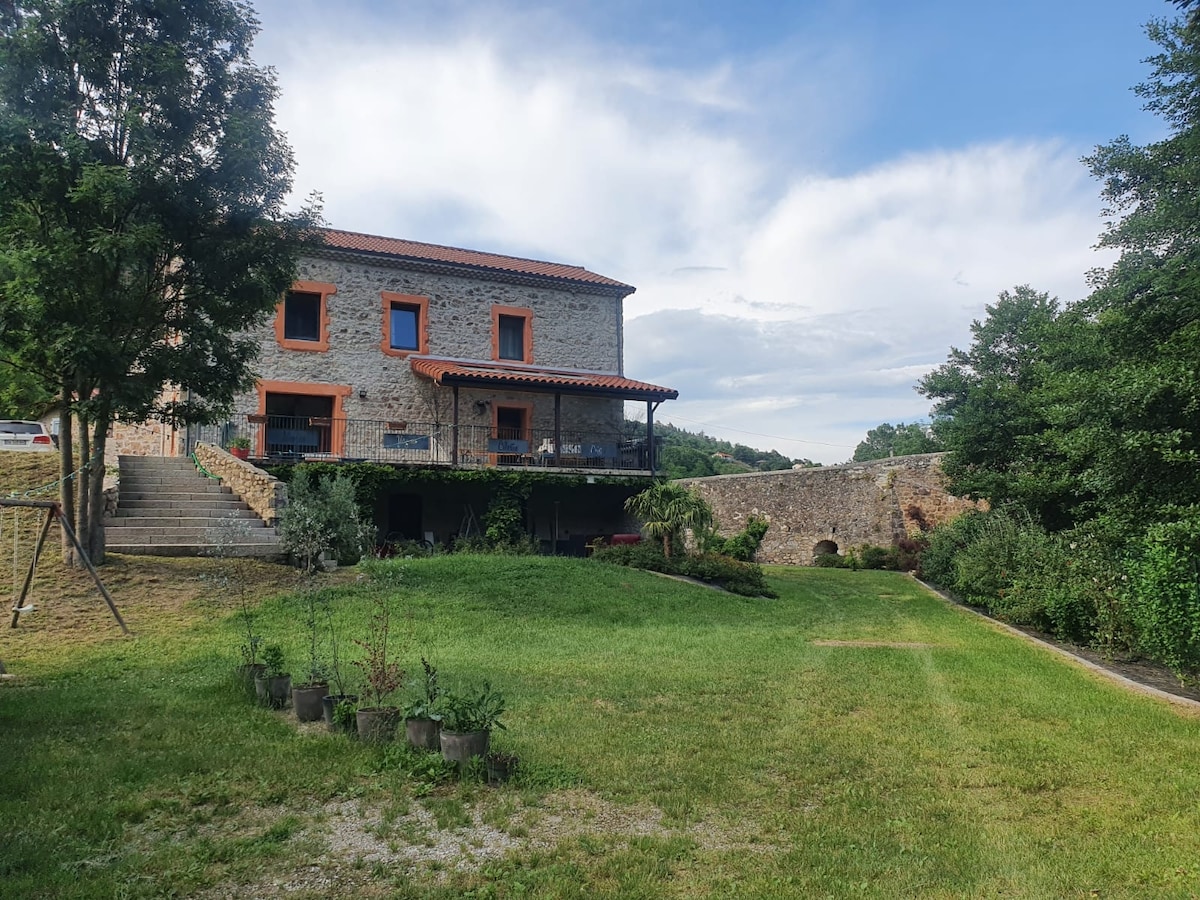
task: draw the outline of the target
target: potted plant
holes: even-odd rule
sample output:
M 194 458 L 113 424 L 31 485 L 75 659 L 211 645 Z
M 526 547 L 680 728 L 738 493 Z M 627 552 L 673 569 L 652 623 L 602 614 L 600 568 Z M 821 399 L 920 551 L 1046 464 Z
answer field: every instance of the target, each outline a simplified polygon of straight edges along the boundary
M 265 665 L 257 658 L 262 645 L 263 638 L 255 632 L 253 615 L 250 609 L 244 588 L 241 595 L 241 617 L 244 634 L 244 640 L 240 648 L 242 663 L 237 668 L 237 673 L 239 680 L 247 690 L 254 688 L 256 679 L 265 673 Z
M 351 696 L 346 699 L 339 700 L 333 707 L 330 716 L 330 730 L 351 734 L 356 734 L 358 730 L 357 719 L 358 706 L 357 697 Z
M 310 589 L 305 592 L 306 606 L 305 625 L 308 631 L 308 662 L 305 674 L 305 683 L 292 688 L 293 707 L 298 721 L 311 722 L 323 718 L 323 698 L 329 694 L 329 671 L 320 655 L 320 619 L 318 609 L 328 605 L 324 593 Z
M 389 658 L 390 606 L 386 595 L 378 592 L 367 640 L 354 642 L 364 651 L 364 657 L 355 662 L 364 675 L 363 697 L 364 705 L 357 709 L 357 727 L 361 740 L 375 743 L 392 741 L 399 721 L 400 711 L 396 706 L 385 705 L 388 698 L 404 684 L 404 673 L 397 661 Z
M 282 649 L 278 644 L 270 644 L 265 646 L 262 652 L 262 658 L 265 668 L 264 673 L 256 678 L 255 685 L 260 702 L 273 708 L 283 708 L 287 705 L 291 683 L 291 676 L 284 670 L 284 657 Z
M 238 436 L 231 439 L 228 444 L 229 452 L 236 458 L 242 460 L 248 460 L 251 446 L 251 442 L 249 438 L 245 436 Z
M 423 671 L 420 688 L 420 694 L 409 702 L 404 708 L 406 739 L 410 745 L 423 749 L 436 750 L 440 749 L 440 733 L 442 716 L 439 705 L 442 691 L 439 686 L 437 669 L 423 656 L 421 662 Z
M 491 731 L 495 729 L 504 730 L 505 726 L 499 720 L 506 710 L 505 699 L 501 693 L 492 690 L 489 682 L 484 682 L 481 690 L 447 694 L 443 699 L 443 715 L 440 742 L 443 758 L 458 764 L 460 768 L 467 766 L 472 757 L 487 757 Z
M 486 757 L 487 783 L 493 786 L 505 783 L 512 779 L 516 773 L 520 761 L 516 755 L 498 751 L 490 751 Z
M 334 626 L 331 606 L 325 603 L 325 610 L 329 628 L 331 655 L 330 674 L 337 693 L 330 693 L 322 698 L 322 710 L 324 719 L 330 731 L 356 731 L 357 727 L 354 721 L 359 696 L 347 692 L 341 674 L 337 632 Z M 341 706 L 347 706 L 351 711 L 349 728 L 340 727 L 334 712 Z

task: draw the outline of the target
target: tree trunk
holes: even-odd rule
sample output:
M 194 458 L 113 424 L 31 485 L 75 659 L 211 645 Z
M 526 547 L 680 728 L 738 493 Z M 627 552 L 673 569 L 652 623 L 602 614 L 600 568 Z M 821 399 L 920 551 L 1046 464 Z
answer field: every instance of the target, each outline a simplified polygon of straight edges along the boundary
M 92 464 L 88 471 L 86 481 L 89 486 L 89 509 L 90 513 L 88 534 L 87 539 L 80 539 L 93 565 L 101 565 L 105 560 L 105 535 L 103 518 L 104 512 L 103 487 L 105 476 L 105 457 L 107 433 L 111 415 L 106 406 L 97 418 L 93 440 Z
M 90 517 L 89 502 L 90 498 L 89 483 L 91 472 L 91 444 L 88 419 L 81 413 L 78 423 L 81 469 L 74 481 L 77 492 L 76 520 L 74 524 L 75 532 L 80 544 L 87 551 Z M 77 566 L 82 565 L 82 560 L 76 560 L 72 563 Z
M 59 493 L 64 520 L 74 528 L 76 515 L 74 490 L 75 486 L 74 479 L 68 478 L 74 471 L 74 438 L 72 408 L 73 404 L 73 396 L 69 388 L 64 385 L 61 396 L 59 447 L 60 451 L 60 488 Z M 65 529 L 60 529 L 61 535 L 63 561 L 67 566 L 79 565 L 74 547 L 67 537 Z

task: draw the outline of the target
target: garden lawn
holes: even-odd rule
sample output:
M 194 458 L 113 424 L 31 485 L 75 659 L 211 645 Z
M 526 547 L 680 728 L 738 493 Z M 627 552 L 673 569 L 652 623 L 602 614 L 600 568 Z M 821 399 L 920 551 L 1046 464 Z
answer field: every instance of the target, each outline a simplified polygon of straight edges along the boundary
M 429 655 L 449 687 L 488 679 L 509 698 L 508 729 L 496 741 L 520 756 L 525 770 L 518 784 L 496 790 L 450 780 L 417 754 L 370 748 L 253 706 L 230 679 L 239 641 L 235 593 L 201 590 L 160 618 L 142 597 L 128 617 L 138 637 L 126 640 L 95 611 L 87 636 L 61 642 L 54 620 L 31 615 L 0 640 L 0 658 L 23 677 L 0 687 L 0 895 L 16 897 L 334 895 L 440 897 L 874 896 L 1189 897 L 1200 891 L 1200 718 L 1124 690 L 946 604 L 901 574 L 831 570 L 769 570 L 778 600 L 747 599 L 599 563 L 561 559 L 452 556 L 394 562 L 324 582 L 347 658 L 365 629 L 373 596 L 393 598 L 406 668 Z M 268 597 L 270 580 L 257 568 L 260 632 L 283 643 L 295 670 L 304 660 L 303 602 L 295 588 Z M 129 573 L 163 562 L 127 559 L 117 571 Z

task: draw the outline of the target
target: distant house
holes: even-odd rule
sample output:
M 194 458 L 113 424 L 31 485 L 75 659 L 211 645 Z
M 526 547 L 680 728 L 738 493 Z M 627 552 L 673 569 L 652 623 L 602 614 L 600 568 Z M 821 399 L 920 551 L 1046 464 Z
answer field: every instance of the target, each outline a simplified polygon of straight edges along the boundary
M 256 388 L 237 397 L 228 421 L 168 438 L 159 430 L 140 453 L 185 453 L 199 440 L 224 445 L 236 435 L 250 439 L 252 460 L 262 463 L 321 460 L 381 462 L 401 467 L 522 469 L 551 475 L 648 476 L 655 472 L 654 410 L 660 402 L 678 397 L 675 390 L 625 377 L 623 361 L 623 301 L 635 288 L 579 267 L 330 229 L 323 231 L 323 245 L 301 260 L 298 280 L 280 302 L 273 318 L 255 335 L 261 344 Z M 416 538 L 432 532 L 439 541 L 458 531 L 477 503 L 426 496 L 391 501 L 392 511 L 380 510 L 382 528 Z M 635 435 L 624 432 L 624 404 L 629 400 L 647 403 L 646 430 Z M 603 531 L 618 514 L 610 510 L 599 520 L 589 513 L 590 530 Z M 559 526 L 577 504 L 560 496 L 555 512 Z M 534 521 L 531 527 L 546 540 L 551 530 Z M 116 441 L 136 439 L 136 429 L 127 429 Z

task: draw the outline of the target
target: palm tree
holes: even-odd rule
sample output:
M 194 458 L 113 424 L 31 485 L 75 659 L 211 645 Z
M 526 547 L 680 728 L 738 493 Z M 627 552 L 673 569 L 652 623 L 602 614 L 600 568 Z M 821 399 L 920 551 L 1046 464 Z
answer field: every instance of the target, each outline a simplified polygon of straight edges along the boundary
M 661 482 L 626 500 L 625 507 L 627 511 L 643 520 L 643 529 L 651 538 L 662 538 L 664 555 L 670 558 L 673 539 L 686 528 L 697 529 L 709 527 L 713 519 L 712 510 L 703 498 L 691 490 L 669 482 Z

